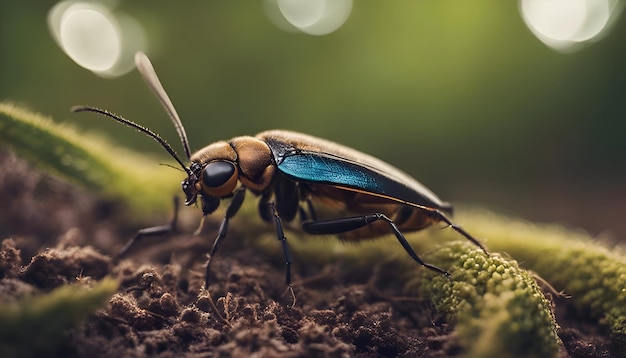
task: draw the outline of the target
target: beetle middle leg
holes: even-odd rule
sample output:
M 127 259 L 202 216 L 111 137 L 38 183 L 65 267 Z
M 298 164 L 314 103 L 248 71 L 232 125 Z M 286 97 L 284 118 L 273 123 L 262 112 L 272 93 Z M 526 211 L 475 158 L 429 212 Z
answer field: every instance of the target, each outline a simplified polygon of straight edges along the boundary
M 404 236 L 393 221 L 385 215 L 381 213 L 375 213 L 367 215 L 315 221 L 305 222 L 301 225 L 304 231 L 311 234 L 338 234 L 347 232 L 361 228 L 377 221 L 381 220 L 387 223 L 402 246 L 412 259 L 421 265 L 435 272 L 445 275 L 449 277 L 449 273 L 433 265 L 426 263 L 417 255 Z
M 171 221 L 169 224 L 165 225 L 150 227 L 139 230 L 124 246 L 118 253 L 114 258 L 114 260 L 118 260 L 127 254 L 132 247 L 142 239 L 146 237 L 151 237 L 158 236 L 170 233 L 176 231 L 177 228 L 178 214 L 180 204 L 179 202 L 179 198 L 175 196 L 173 200 L 174 206 L 174 213 Z
M 281 219 L 275 207 L 274 203 L 268 203 L 272 212 L 275 221 L 276 233 L 278 239 L 281 243 L 285 259 L 286 271 L 286 281 L 287 289 L 291 294 L 293 301 L 292 306 L 295 306 L 296 300 L 295 294 L 292 287 L 291 282 L 291 268 L 292 260 L 290 252 L 284 232 Z

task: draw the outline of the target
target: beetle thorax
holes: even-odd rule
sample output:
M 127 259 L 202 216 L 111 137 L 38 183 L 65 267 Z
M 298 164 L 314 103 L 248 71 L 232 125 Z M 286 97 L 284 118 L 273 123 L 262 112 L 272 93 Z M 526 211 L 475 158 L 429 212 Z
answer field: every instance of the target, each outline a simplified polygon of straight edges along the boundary
M 267 189 L 271 183 L 276 169 L 273 163 L 272 154 L 268 145 L 263 141 L 254 137 L 246 136 L 233 138 L 229 143 L 236 153 L 238 158 L 237 161 L 240 171 L 240 175 L 239 179 L 244 186 L 254 192 L 261 192 Z
M 220 160 L 225 160 L 233 162 L 237 162 L 237 154 L 233 148 L 227 142 L 223 141 L 219 141 L 211 144 L 199 150 L 192 155 L 190 159 L 191 162 L 197 162 L 202 164 L 206 164 L 213 161 Z

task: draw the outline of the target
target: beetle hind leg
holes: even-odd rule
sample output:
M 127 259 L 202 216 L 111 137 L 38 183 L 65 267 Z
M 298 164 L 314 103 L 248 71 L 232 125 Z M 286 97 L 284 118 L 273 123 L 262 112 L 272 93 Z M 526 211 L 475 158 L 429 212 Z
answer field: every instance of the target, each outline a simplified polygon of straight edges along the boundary
M 426 263 L 417 255 L 404 236 L 393 221 L 385 215 L 381 213 L 376 213 L 367 215 L 341 218 L 306 222 L 301 225 L 305 232 L 312 234 L 338 234 L 356 230 L 377 221 L 383 221 L 387 223 L 398 240 L 404 249 L 414 261 L 430 270 L 444 275 L 450 277 L 449 273 L 431 264 Z
M 449 227 L 460 234 L 468 240 L 477 246 L 487 255 L 490 255 L 486 249 L 482 244 L 482 243 L 475 238 L 466 231 L 461 227 L 455 224 L 439 210 L 428 210 L 428 212 L 433 219 L 437 221 L 445 223 Z

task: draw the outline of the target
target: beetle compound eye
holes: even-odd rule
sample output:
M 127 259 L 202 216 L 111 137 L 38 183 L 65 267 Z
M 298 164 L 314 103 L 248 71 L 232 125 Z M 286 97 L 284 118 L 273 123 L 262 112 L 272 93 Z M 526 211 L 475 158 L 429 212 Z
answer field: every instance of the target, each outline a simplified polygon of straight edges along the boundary
M 223 197 L 232 193 L 236 186 L 238 178 L 238 170 L 234 163 L 226 161 L 217 161 L 208 164 L 204 169 L 202 173 L 202 187 L 207 194 L 214 197 Z
M 202 174 L 202 178 L 206 186 L 210 188 L 218 188 L 228 183 L 228 181 L 232 178 L 236 171 L 236 167 L 233 163 L 225 161 L 217 161 L 208 164 L 204 169 Z

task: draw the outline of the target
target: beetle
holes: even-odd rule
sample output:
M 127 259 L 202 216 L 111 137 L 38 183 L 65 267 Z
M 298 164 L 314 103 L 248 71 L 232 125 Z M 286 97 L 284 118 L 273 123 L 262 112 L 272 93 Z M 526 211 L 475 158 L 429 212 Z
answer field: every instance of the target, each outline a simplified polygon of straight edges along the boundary
M 227 232 L 230 220 L 240 209 L 247 190 L 259 198 L 258 211 L 264 221 L 273 222 L 285 256 L 286 284 L 291 290 L 291 256 L 283 228 L 283 221 L 290 222 L 300 215 L 303 231 L 310 234 L 334 234 L 345 240 L 359 240 L 393 234 L 410 257 L 419 264 L 435 272 L 450 276 L 446 271 L 423 261 L 415 252 L 402 232 L 417 231 L 438 223 L 446 224 L 487 253 L 485 247 L 476 239 L 445 216 L 452 213 L 452 206 L 438 198 L 435 194 L 409 175 L 381 160 L 343 145 L 308 135 L 284 130 L 270 130 L 251 136 L 240 136 L 227 141 L 218 141 L 203 148 L 192 154 L 184 127 L 172 103 L 160 82 L 148 57 L 140 52 L 135 55 L 136 67 L 164 107 L 175 127 L 189 163 L 185 164 L 167 142 L 151 130 L 113 113 L 92 106 L 78 106 L 71 108 L 75 112 L 87 111 L 99 113 L 142 132 L 156 141 L 173 157 L 188 175 L 182 182 L 186 206 L 200 204 L 203 216 L 199 231 L 206 216 L 213 213 L 224 199 L 231 199 L 206 262 L 205 289 L 209 284 L 210 264 Z M 167 233 L 175 229 L 177 206 L 172 224 L 140 230 L 124 247 L 117 256 L 123 256 L 140 238 Z M 318 220 L 317 210 L 320 206 L 340 216 Z

